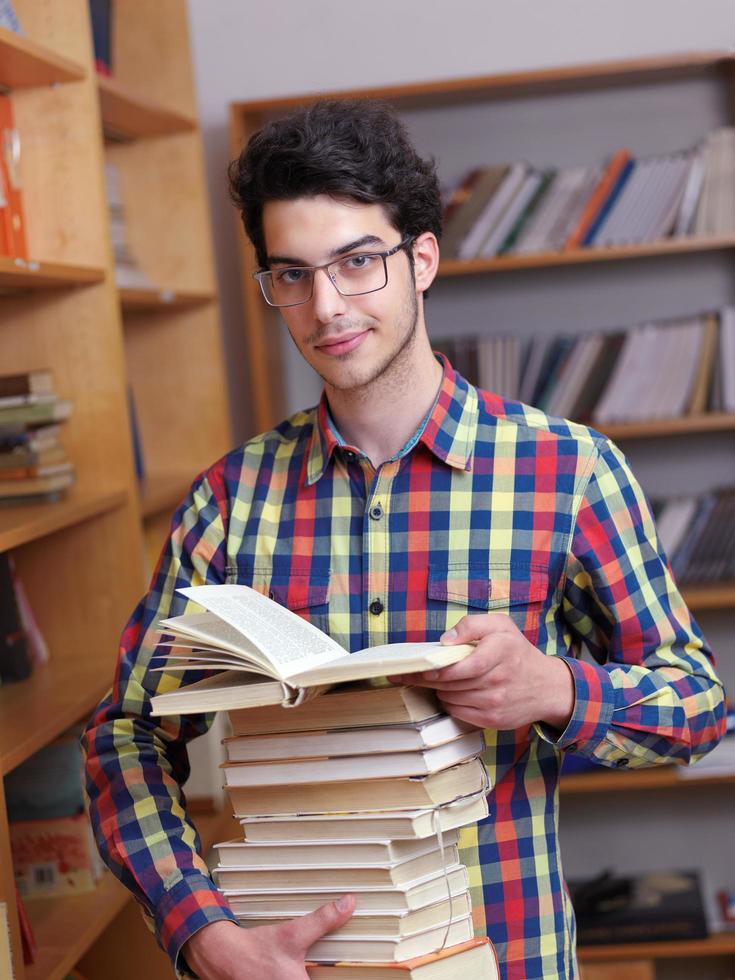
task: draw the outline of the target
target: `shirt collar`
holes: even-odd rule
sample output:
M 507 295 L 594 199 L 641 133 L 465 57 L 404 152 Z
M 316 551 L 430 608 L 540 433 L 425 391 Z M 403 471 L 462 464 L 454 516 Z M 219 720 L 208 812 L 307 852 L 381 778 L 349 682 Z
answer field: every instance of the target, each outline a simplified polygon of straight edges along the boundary
M 478 416 L 478 402 L 476 390 L 460 375 L 454 371 L 447 358 L 442 354 L 434 354 L 443 366 L 443 376 L 437 397 L 417 439 L 415 434 L 407 445 L 411 446 L 416 442 L 421 443 L 438 458 L 453 468 L 470 471 L 472 467 L 472 453 L 475 440 Z M 330 418 L 326 395 L 324 391 L 315 412 L 315 420 L 307 457 L 306 484 L 311 485 L 322 477 L 335 451 L 339 449 L 341 444 Z

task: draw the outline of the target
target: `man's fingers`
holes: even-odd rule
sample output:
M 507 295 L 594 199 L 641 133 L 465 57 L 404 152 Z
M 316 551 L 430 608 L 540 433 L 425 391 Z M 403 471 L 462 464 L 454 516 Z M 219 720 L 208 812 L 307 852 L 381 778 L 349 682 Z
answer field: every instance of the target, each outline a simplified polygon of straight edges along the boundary
M 301 954 L 305 955 L 309 947 L 324 935 L 342 926 L 353 914 L 355 907 L 355 895 L 345 895 L 336 902 L 329 903 L 310 913 L 302 916 L 288 923 L 288 940 L 290 945 L 298 949 Z
M 490 613 L 486 614 L 475 614 L 463 616 L 453 628 L 445 632 L 440 638 L 440 642 L 444 645 L 454 645 L 460 643 L 471 643 L 491 634 L 501 632 L 508 632 L 517 633 L 518 629 L 511 617 L 503 613 Z

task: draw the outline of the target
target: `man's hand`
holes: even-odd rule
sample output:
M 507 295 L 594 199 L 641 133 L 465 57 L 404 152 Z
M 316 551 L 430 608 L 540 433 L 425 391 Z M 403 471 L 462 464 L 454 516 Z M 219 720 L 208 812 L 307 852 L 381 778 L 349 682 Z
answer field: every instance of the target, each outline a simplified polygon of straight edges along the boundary
M 440 638 L 443 644 L 476 643 L 476 650 L 460 662 L 440 669 L 391 677 L 392 682 L 435 688 L 448 714 L 482 728 L 514 729 L 538 722 L 544 722 L 562 731 L 569 722 L 575 703 L 574 683 L 571 671 L 561 658 L 545 655 L 528 641 L 508 615 L 497 613 L 465 616 Z
M 183 945 L 182 952 L 188 965 L 203 980 L 267 980 L 309 980 L 304 964 L 307 951 L 319 938 L 343 925 L 352 915 L 355 905 L 355 896 L 347 895 L 308 914 L 276 926 L 240 928 L 230 921 L 219 921 L 206 926 L 195 934 Z

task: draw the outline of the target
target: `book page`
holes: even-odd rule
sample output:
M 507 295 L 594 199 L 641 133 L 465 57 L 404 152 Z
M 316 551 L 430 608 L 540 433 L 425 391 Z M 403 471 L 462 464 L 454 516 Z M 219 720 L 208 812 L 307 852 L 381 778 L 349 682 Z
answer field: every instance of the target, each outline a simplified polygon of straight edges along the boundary
M 240 632 L 219 617 L 211 613 L 205 613 L 173 617 L 160 621 L 157 628 L 160 632 L 173 635 L 177 641 L 171 646 L 190 646 L 196 648 L 196 641 L 201 640 L 205 649 L 226 650 L 240 657 L 245 661 L 254 663 L 267 670 L 270 665 L 268 660 L 252 642 Z M 178 642 L 180 638 L 187 642 Z
M 214 585 L 182 588 L 179 592 L 212 612 L 250 640 L 273 666 L 275 675 L 287 681 L 294 675 L 326 664 L 338 658 L 346 656 L 345 650 L 323 632 L 276 602 L 244 585 Z
M 474 651 L 474 645 L 462 644 L 444 646 L 437 642 L 387 644 L 365 649 L 332 662 L 310 669 L 305 672 L 291 674 L 291 682 L 303 686 L 315 683 L 338 683 L 440 668 L 457 662 Z

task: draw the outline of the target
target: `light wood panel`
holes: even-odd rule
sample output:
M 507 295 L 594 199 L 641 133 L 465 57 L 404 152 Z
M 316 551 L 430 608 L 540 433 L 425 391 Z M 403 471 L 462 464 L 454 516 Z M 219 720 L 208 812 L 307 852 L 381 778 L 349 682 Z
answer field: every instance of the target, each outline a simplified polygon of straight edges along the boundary
M 5 505 L 0 510 L 0 551 L 8 551 L 95 517 L 108 511 L 125 505 L 128 498 L 123 488 L 106 492 L 82 491 L 73 488 L 63 500 L 53 504 L 27 504 L 16 506 Z
M 692 940 L 666 941 L 578 947 L 578 958 L 581 963 L 627 960 L 634 958 L 647 959 L 679 959 L 735 955 L 735 933 L 718 933 L 704 939 Z
M 85 77 L 86 71 L 83 66 L 58 54 L 46 46 L 8 29 L 0 27 L 0 86 L 14 89 L 46 86 L 80 80 Z
M 105 276 L 105 269 L 101 266 L 90 266 L 56 262 L 46 262 L 19 259 L 0 255 L 0 293 L 10 294 L 17 293 L 27 294 L 30 290 L 41 289 L 55 289 L 86 285 L 102 281 Z
M 636 770 L 613 770 L 601 768 L 599 772 L 593 771 L 563 775 L 560 782 L 560 792 L 564 795 L 575 795 L 591 793 L 604 793 L 628 791 L 669 790 L 679 790 L 690 793 L 703 786 L 718 786 L 731 789 L 735 787 L 735 774 L 722 776 L 704 775 L 696 777 L 682 777 L 677 774 L 675 765 L 668 765 L 660 767 Z
M 189 131 L 195 129 L 196 123 L 192 118 L 152 102 L 147 98 L 135 94 L 114 78 L 99 75 L 97 79 L 99 105 L 105 134 L 111 139 L 130 140 Z
M 157 312 L 162 313 L 169 309 L 177 309 L 193 307 L 208 304 L 215 298 L 213 293 L 209 291 L 204 291 L 160 289 L 133 289 L 127 288 L 119 290 L 119 295 L 121 307 L 124 313 L 147 312 Z
M 159 474 L 147 476 L 140 484 L 141 511 L 144 518 L 152 517 L 158 514 L 170 515 L 186 494 L 192 481 L 192 473 L 181 474 Z

